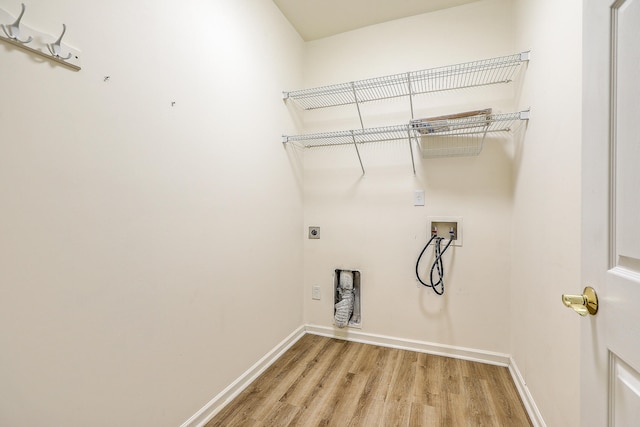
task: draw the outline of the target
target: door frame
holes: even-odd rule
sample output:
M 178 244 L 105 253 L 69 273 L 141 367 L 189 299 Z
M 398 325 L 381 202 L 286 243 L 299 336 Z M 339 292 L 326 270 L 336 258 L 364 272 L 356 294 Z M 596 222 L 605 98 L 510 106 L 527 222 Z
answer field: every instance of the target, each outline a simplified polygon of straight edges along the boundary
M 599 427 L 608 425 L 608 380 L 609 358 L 605 344 L 605 326 L 603 320 L 607 314 L 606 272 L 610 265 L 611 232 L 609 224 L 612 213 L 610 200 L 612 160 L 611 149 L 611 70 L 610 61 L 603 61 L 602 58 L 611 58 L 611 0 L 583 0 L 582 122 L 582 179 L 581 272 L 582 284 L 593 286 L 598 294 L 600 312 L 595 316 L 589 316 L 581 321 L 581 344 L 580 425 L 584 427 Z M 608 125 L 601 125 L 604 119 Z

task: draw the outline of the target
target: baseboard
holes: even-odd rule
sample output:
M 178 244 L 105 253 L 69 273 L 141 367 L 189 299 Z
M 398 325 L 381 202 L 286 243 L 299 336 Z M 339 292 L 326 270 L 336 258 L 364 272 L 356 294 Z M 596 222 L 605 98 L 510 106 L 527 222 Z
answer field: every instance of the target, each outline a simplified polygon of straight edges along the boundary
M 523 403 L 534 427 L 547 427 L 538 408 L 525 382 L 523 377 L 516 364 L 514 359 L 510 358 L 509 368 L 510 372 Z
M 301 326 L 287 337 L 225 389 L 216 396 L 195 414 L 181 425 L 181 427 L 202 427 L 209 421 L 228 403 L 232 400 L 246 388 L 271 365 L 286 351 L 305 334 L 305 326 Z
M 348 328 L 342 329 L 313 325 L 305 325 L 305 330 L 307 333 L 345 340 L 394 348 L 414 351 L 449 357 L 495 365 L 507 367 L 510 363 L 510 356 L 506 354 L 440 344 L 374 334 L 365 333 Z

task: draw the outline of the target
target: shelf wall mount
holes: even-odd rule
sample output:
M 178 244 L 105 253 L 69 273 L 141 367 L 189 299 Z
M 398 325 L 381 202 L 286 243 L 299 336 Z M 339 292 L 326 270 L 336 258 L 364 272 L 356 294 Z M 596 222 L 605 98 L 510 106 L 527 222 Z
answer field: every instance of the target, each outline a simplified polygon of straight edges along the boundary
M 57 37 L 51 35 L 34 29 L 21 22 L 26 8 L 23 3 L 20 14 L 16 17 L 0 7 L 0 23 L 2 30 L 0 33 L 0 40 L 17 48 L 62 65 L 72 70 L 77 71 L 81 70 L 81 51 L 63 42 L 62 38 L 66 31 L 66 25 L 62 24 L 63 29 L 61 34 Z

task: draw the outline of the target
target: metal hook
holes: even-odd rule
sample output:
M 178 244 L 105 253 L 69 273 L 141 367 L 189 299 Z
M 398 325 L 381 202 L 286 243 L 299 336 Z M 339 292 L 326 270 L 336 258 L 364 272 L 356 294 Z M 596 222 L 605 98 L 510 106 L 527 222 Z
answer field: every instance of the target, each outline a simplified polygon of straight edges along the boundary
M 1 26 L 3 31 L 7 37 L 17 42 L 24 44 L 29 43 L 32 39 L 31 35 L 25 40 L 19 40 L 20 32 L 20 22 L 25 12 L 26 7 L 24 3 L 21 4 L 22 9 L 20 14 L 14 23 L 8 26 L 2 24 Z
M 66 31 L 66 26 L 63 22 L 63 30 L 56 42 L 49 44 L 47 44 L 47 47 L 52 56 L 64 60 L 70 59 L 72 55 L 70 52 L 66 57 L 61 56 L 61 42 L 64 35 Z

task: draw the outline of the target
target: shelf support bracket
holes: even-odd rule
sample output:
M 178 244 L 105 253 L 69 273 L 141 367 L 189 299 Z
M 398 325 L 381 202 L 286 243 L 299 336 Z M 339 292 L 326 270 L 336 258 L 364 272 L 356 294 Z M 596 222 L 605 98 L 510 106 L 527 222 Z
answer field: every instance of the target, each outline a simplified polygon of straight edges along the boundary
M 409 72 L 408 71 L 407 76 L 408 92 L 410 105 L 411 117 L 412 121 L 414 118 L 414 114 L 413 99 L 412 95 L 413 95 L 412 91 L 411 78 L 411 73 Z M 414 174 L 415 172 L 415 167 L 414 169 Z
M 411 116 L 411 120 L 415 120 L 414 119 L 413 92 L 411 82 L 411 73 L 407 71 L 407 79 L 408 91 L 410 107 Z M 407 128 L 408 136 L 408 141 L 412 164 L 413 174 L 416 175 L 415 163 L 413 151 L 412 146 L 412 141 L 411 128 L 410 124 Z
M 416 171 L 414 157 L 412 146 L 412 141 L 411 126 L 410 124 L 407 128 L 408 136 L 408 141 L 412 164 L 413 170 L 414 175 L 416 175 Z
M 363 176 L 365 173 L 365 169 L 364 169 L 360 154 L 357 145 L 354 132 L 352 129 L 351 134 L 353 142 L 358 158 L 362 170 Z
M 361 127 L 364 131 L 364 126 L 362 117 L 356 89 L 355 88 L 355 83 L 351 82 L 352 91 L 353 91 L 354 100 L 356 105 Z M 364 169 L 363 172 L 364 174 Z

